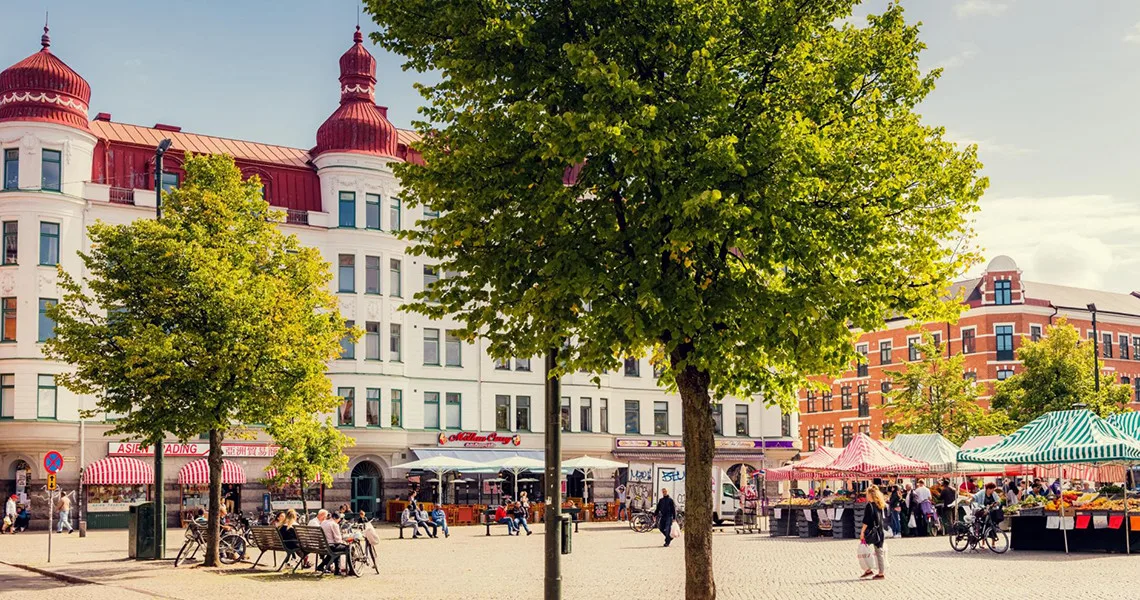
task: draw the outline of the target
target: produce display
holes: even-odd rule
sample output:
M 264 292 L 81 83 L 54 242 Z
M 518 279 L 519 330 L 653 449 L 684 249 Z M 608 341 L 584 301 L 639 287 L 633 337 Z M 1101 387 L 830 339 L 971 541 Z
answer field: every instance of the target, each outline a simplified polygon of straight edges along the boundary
M 773 506 L 780 507 L 785 507 L 808 508 L 816 506 L 817 502 L 809 498 L 793 498 L 789 499 L 782 499 Z

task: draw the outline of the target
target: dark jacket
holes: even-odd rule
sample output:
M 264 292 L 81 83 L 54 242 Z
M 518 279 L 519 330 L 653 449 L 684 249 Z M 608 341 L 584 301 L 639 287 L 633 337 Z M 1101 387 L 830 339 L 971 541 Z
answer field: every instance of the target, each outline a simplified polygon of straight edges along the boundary
M 942 505 L 948 507 L 953 505 L 957 497 L 957 493 L 952 486 L 944 486 L 941 492 L 939 500 Z
M 662 521 L 666 520 L 671 521 L 675 518 L 676 512 L 676 506 L 672 498 L 668 496 L 663 496 L 658 502 L 656 507 L 654 513 Z
M 872 545 L 880 547 L 883 545 L 884 531 L 883 511 L 875 504 L 868 502 L 864 510 L 862 524 L 868 526 L 864 536 L 870 544 L 872 539 L 878 542 Z

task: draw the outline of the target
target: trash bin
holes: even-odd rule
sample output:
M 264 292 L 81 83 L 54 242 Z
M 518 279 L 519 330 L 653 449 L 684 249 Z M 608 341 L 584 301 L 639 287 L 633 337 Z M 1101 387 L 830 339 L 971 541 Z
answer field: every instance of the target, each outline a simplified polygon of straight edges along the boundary
M 154 502 L 147 502 L 130 506 L 128 518 L 128 557 L 135 559 L 153 559 L 155 548 L 154 513 Z
M 573 529 L 572 516 L 568 514 L 560 514 L 561 526 L 561 554 L 567 555 L 571 553 L 572 535 Z

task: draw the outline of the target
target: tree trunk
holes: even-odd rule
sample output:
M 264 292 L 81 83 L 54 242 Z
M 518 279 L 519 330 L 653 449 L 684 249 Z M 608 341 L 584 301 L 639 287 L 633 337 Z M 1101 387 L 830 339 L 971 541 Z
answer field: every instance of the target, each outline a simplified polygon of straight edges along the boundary
M 209 477 L 209 497 L 208 520 L 206 539 L 206 552 L 204 560 L 204 566 L 215 567 L 219 565 L 219 547 L 221 494 L 222 456 L 222 431 L 213 428 L 210 432 L 210 446 L 208 455 Z
M 712 467 L 714 450 L 712 409 L 709 393 L 710 375 L 690 365 L 677 372 L 676 379 L 682 402 L 683 443 L 685 451 L 685 524 L 684 539 L 686 574 L 685 600 L 714 600 L 716 595 L 712 564 L 712 522 L 713 518 Z M 688 353 L 683 346 L 673 353 L 672 364 L 677 365 Z
M 304 524 L 307 524 L 308 520 L 306 492 L 306 481 L 305 483 L 304 473 L 298 472 L 299 483 L 299 487 L 301 495 L 302 509 L 302 519 L 304 520 Z

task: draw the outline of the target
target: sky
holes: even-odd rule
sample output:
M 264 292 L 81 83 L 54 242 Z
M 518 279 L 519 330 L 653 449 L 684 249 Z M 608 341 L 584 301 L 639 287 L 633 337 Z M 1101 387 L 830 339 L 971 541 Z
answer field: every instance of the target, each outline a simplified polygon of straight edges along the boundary
M 976 219 L 977 241 L 987 261 L 1002 253 L 1013 257 L 1028 280 L 1125 292 L 1140 290 L 1140 172 L 1136 167 L 1140 126 L 1140 0 L 903 0 L 908 20 L 922 23 L 923 69 L 943 68 L 937 88 L 920 107 L 925 123 L 944 126 L 950 139 L 977 144 L 990 184 Z M 50 11 L 52 50 L 92 84 L 91 113 L 110 112 L 114 121 L 147 125 L 165 123 L 181 126 L 184 131 L 307 148 L 314 144 L 316 129 L 338 103 L 338 57 L 350 46 L 360 4 L 351 0 L 244 0 L 153 3 L 139 0 L 26 0 L 6 6 L 0 25 L 0 64 L 7 66 L 38 50 L 45 11 Z M 413 85 L 426 77 L 401 70 L 402 59 L 368 43 L 378 62 L 377 103 L 389 106 L 389 118 L 399 127 L 409 127 L 421 100 Z M 865 0 L 851 20 L 882 9 L 887 0 Z M 365 32 L 376 30 L 365 14 L 360 21 Z

